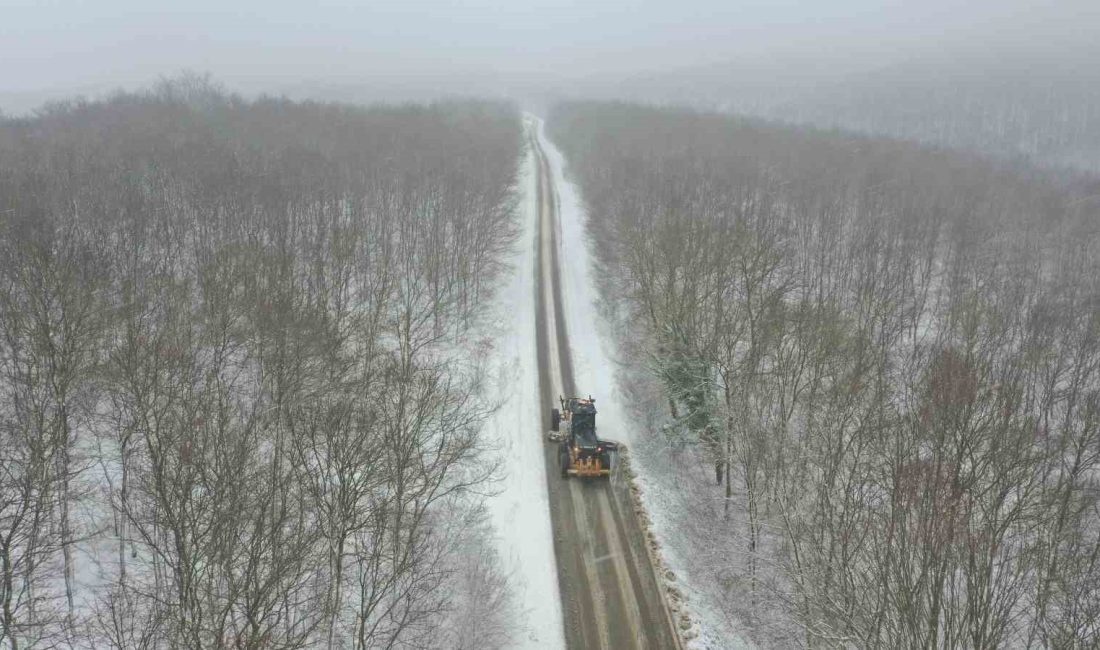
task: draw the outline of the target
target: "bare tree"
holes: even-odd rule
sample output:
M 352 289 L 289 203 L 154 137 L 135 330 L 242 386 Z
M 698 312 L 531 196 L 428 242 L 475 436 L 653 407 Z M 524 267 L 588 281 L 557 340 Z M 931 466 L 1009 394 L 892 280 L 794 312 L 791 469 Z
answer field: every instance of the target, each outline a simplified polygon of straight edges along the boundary
M 653 447 L 664 451 L 671 431 L 686 443 L 682 473 L 670 485 L 711 483 L 693 468 L 714 463 L 721 492 L 713 501 L 695 491 L 679 525 L 702 531 L 690 552 L 712 562 L 695 567 L 757 641 L 774 645 L 973 647 L 1044 645 L 1084 647 L 1097 638 L 1095 597 L 1096 499 L 1087 475 L 1095 471 L 1096 307 L 1095 231 L 1080 225 L 1096 215 L 1083 186 L 1031 170 L 891 141 L 799 130 L 726 116 L 613 104 L 568 104 L 555 109 L 548 126 L 566 151 L 589 208 L 589 227 L 605 244 L 597 249 L 607 307 L 629 339 L 623 346 L 633 367 L 646 368 L 663 387 L 667 408 L 655 422 Z

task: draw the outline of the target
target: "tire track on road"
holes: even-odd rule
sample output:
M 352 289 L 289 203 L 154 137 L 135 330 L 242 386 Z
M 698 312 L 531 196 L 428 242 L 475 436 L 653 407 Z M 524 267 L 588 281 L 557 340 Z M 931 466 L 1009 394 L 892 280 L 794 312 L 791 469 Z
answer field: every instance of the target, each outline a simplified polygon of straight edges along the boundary
M 628 490 L 609 481 L 561 478 L 557 444 L 544 444 L 551 517 L 567 648 L 576 649 L 681 648 L 680 641 L 664 603 L 661 587 L 649 559 L 641 527 L 635 519 Z M 540 393 L 543 417 L 547 420 L 559 394 L 576 395 L 572 359 L 564 316 L 560 277 L 561 259 L 559 240 L 558 201 L 552 172 L 534 126 L 528 126 L 528 142 L 537 165 L 538 251 L 535 273 Z

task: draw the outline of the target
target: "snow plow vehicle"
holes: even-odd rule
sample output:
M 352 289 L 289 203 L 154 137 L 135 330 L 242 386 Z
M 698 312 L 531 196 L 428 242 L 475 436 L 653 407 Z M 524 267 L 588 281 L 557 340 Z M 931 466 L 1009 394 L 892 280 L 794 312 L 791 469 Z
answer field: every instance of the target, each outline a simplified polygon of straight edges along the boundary
M 559 443 L 559 454 L 562 477 L 576 476 L 581 477 L 610 477 L 616 463 L 620 445 L 616 442 L 599 439 L 596 434 L 595 424 L 596 408 L 594 399 L 590 396 L 586 399 L 575 397 L 566 398 L 558 397 L 562 407 L 552 409 L 550 439 Z

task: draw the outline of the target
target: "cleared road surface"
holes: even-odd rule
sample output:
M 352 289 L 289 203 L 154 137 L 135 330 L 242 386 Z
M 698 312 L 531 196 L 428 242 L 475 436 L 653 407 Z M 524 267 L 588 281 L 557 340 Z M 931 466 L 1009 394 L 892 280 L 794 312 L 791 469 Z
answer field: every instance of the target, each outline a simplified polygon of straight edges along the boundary
M 644 536 L 631 505 L 627 486 L 618 480 L 561 478 L 557 444 L 544 443 L 551 518 L 567 648 L 577 649 L 681 648 L 678 638 L 646 549 Z M 587 396 L 584 386 L 575 386 L 568 335 L 564 324 L 559 276 L 558 203 L 554 179 L 534 126 L 528 126 L 528 140 L 537 161 L 538 243 L 536 278 L 538 355 L 543 431 L 549 426 L 549 415 L 559 395 L 575 395 L 579 391 Z M 600 431 L 610 439 L 615 439 L 614 432 Z

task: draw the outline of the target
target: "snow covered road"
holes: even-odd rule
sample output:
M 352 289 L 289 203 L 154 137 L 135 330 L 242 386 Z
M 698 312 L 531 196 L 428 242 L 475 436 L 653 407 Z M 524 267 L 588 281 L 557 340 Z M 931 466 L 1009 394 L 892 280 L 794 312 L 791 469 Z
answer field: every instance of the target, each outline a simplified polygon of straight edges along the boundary
M 600 436 L 631 443 L 608 355 L 602 350 L 594 310 L 595 289 L 589 278 L 590 262 L 584 240 L 582 215 L 575 189 L 564 181 L 562 155 L 544 138 L 541 121 L 530 115 L 525 119 L 528 149 L 520 178 L 522 195 L 520 239 L 511 262 L 513 268 L 498 293 L 497 316 L 491 335 L 496 392 L 506 401 L 486 425 L 490 439 L 499 440 L 505 464 L 497 494 L 487 503 L 499 536 L 499 549 L 517 592 L 522 623 L 512 646 L 523 649 L 658 649 L 682 647 L 647 551 L 645 535 L 636 517 L 628 485 L 623 480 L 561 479 L 556 445 L 546 441 L 550 410 L 562 394 L 590 394 L 597 399 Z
M 559 478 L 557 445 L 542 443 L 566 645 L 571 648 L 676 648 L 681 645 L 647 552 L 644 534 L 634 514 L 627 485 L 623 482 Z M 587 275 L 588 259 L 579 223 L 562 224 L 560 214 L 561 157 L 543 135 L 540 120 L 528 119 L 528 141 L 537 161 L 536 193 L 539 241 L 536 286 L 536 326 L 542 427 L 549 426 L 549 414 L 559 395 L 593 394 L 600 412 L 596 424 L 601 436 L 627 442 L 630 436 L 618 426 L 624 421 L 610 396 L 612 390 L 611 369 L 600 349 Z M 573 332 L 577 347 L 571 347 Z
M 538 161 L 530 150 L 523 160 L 519 181 L 521 195 L 519 240 L 510 261 L 511 269 L 497 295 L 496 320 L 491 331 L 493 367 L 491 379 L 495 393 L 505 400 L 486 424 L 487 437 L 497 442 L 503 460 L 500 481 L 495 495 L 486 502 L 499 538 L 498 548 L 516 592 L 520 623 L 510 646 L 519 650 L 557 650 L 564 648 L 563 623 L 548 506 L 547 478 L 544 473 L 541 408 L 536 340 L 536 294 L 533 277 L 537 261 L 537 205 L 534 198 L 537 192 Z

